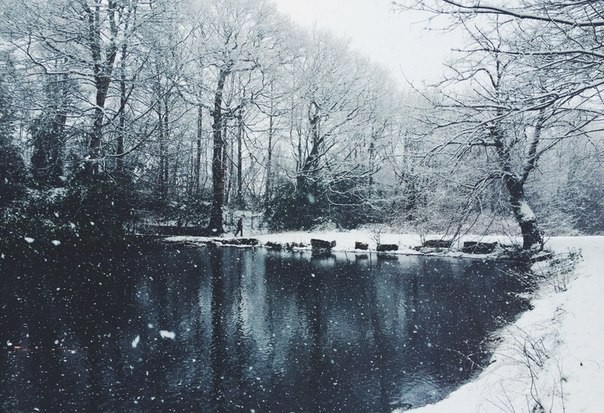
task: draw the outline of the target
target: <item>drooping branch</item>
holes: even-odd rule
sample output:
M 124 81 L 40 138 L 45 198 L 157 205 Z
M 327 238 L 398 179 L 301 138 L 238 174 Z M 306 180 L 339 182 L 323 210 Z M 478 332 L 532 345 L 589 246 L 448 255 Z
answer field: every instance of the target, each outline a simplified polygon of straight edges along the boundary
M 469 4 L 453 0 L 436 0 L 437 4 L 439 2 L 452 7 L 449 9 L 429 4 L 433 2 L 420 1 L 411 6 L 406 5 L 400 1 L 394 1 L 395 6 L 404 9 L 417 8 L 428 11 L 443 14 L 460 15 L 458 14 L 475 15 L 483 14 L 488 15 L 501 15 L 523 20 L 537 21 L 557 24 L 570 27 L 591 28 L 604 27 L 604 19 L 583 20 L 579 20 L 557 17 L 553 11 L 548 10 L 544 4 L 542 14 L 528 12 L 506 7 L 502 7 L 473 1 Z

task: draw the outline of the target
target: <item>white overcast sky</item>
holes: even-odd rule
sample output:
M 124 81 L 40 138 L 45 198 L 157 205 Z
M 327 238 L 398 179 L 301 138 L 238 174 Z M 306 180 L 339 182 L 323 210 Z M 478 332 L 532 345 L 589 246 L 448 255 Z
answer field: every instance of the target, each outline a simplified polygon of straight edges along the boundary
M 420 87 L 423 82 L 429 83 L 438 81 L 443 70 L 442 65 L 454 44 L 455 39 L 451 34 L 440 31 L 425 31 L 426 16 L 406 13 L 393 13 L 391 0 L 274 0 L 279 11 L 287 15 L 303 27 L 310 28 L 314 26 L 331 31 L 339 37 L 350 40 L 351 47 L 376 62 L 389 69 L 395 79 L 405 83 L 405 78 Z

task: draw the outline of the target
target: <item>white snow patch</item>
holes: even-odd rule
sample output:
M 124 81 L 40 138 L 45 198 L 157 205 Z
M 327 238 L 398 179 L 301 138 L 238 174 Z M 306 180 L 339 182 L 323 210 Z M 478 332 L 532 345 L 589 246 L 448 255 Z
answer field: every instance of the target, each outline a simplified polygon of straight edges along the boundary
M 132 346 L 132 348 L 137 348 L 138 345 L 140 341 L 140 335 L 137 335 L 134 339 L 131 344 Z
M 36 240 L 35 239 L 30 237 L 24 237 L 24 239 L 26 242 L 31 244 L 32 243 Z
M 52 240 L 51 243 L 56 246 L 62 245 L 60 244 L 62 243 L 58 240 Z
M 160 330 L 159 332 L 161 337 L 164 338 L 168 338 L 174 340 L 176 335 L 175 334 L 175 333 L 170 331 L 164 330 Z
M 529 205 L 525 202 L 521 202 L 520 205 L 520 214 L 522 215 L 522 219 L 525 221 L 532 221 L 536 219 L 536 217 Z

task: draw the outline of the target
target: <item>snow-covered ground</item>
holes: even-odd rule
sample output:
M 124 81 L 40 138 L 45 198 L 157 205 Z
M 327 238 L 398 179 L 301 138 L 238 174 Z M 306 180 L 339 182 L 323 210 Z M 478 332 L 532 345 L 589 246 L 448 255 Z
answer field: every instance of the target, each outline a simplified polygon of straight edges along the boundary
M 522 314 L 515 323 L 506 327 L 498 333 L 499 340 L 490 364 L 472 381 L 462 386 L 440 402 L 412 410 L 415 413 L 482 412 L 511 412 L 596 413 L 604 411 L 604 322 L 600 317 L 604 312 L 604 236 L 584 237 L 555 237 L 548 240 L 546 247 L 562 254 L 579 249 L 582 257 L 572 274 L 545 281 L 532 299 L 533 309 Z M 413 248 L 422 242 L 418 235 L 391 234 L 367 231 L 323 232 L 318 233 L 294 232 L 254 236 L 261 242 L 298 243 L 309 244 L 312 237 L 337 242 L 334 251 L 353 251 L 356 241 L 368 243 L 371 250 L 379 242 L 399 245 L 399 253 L 417 253 Z M 507 237 L 467 237 L 463 240 L 498 241 L 508 244 L 512 241 Z M 192 237 L 171 237 L 175 241 L 204 241 L 208 239 Z M 540 264 L 534 270 L 543 271 L 546 264 Z M 438 239 L 438 236 L 430 236 L 426 239 Z M 463 255 L 459 253 L 448 253 L 454 255 Z

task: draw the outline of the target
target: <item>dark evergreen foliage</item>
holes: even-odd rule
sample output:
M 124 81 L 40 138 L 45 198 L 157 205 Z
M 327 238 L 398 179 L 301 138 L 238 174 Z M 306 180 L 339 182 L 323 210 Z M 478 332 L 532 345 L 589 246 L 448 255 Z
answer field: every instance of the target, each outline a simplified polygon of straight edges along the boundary
M 387 217 L 384 213 L 385 206 L 375 199 L 379 197 L 379 193 L 371 193 L 371 186 L 368 186 L 365 178 L 352 178 L 332 183 L 328 192 L 329 208 L 329 219 L 340 227 L 346 229 L 352 229 L 364 224 L 383 222 Z
M 112 244 L 121 240 L 124 234 L 124 224 L 132 215 L 136 202 L 132 185 L 132 180 L 128 174 L 119 174 L 113 175 L 106 172 L 93 175 L 84 172 L 75 176 L 68 185 L 63 207 L 67 216 L 76 229 L 77 242 L 91 245 L 96 244 L 101 245 Z
M 4 208 L 14 200 L 24 194 L 26 181 L 26 169 L 19 149 L 12 144 L 12 136 L 14 115 L 12 109 L 10 95 L 4 84 L 2 77 L 0 77 L 0 208 Z
M 0 211 L 0 224 L 4 230 L 0 242 L 0 254 L 7 257 L 31 254 L 44 256 L 60 251 L 77 249 L 84 251 L 98 251 L 124 244 L 125 222 L 131 219 L 136 200 L 130 177 L 104 173 L 93 177 L 85 176 L 75 176 L 68 184 L 66 188 L 55 188 L 43 190 L 29 189 L 26 195 L 13 201 L 10 205 Z
M 4 208 L 24 194 L 26 188 L 25 184 L 27 179 L 25 165 L 20 155 L 20 151 L 15 146 L 8 144 L 4 144 L 0 142 L 0 208 Z
M 62 134 L 63 130 L 62 124 L 57 116 L 44 117 L 44 116 L 35 120 L 30 129 L 33 146 L 33 152 L 31 160 L 31 170 L 34 181 L 41 187 L 54 187 L 61 186 L 63 183 L 61 178 L 63 174 L 62 156 L 64 141 Z
M 291 182 L 287 181 L 279 183 L 267 207 L 266 217 L 271 229 L 280 230 L 309 229 L 315 226 L 327 223 L 331 223 L 342 229 L 351 229 L 367 223 L 382 222 L 385 217 L 382 209 L 369 201 L 366 185 L 355 179 L 350 179 L 331 183 L 329 186 L 322 182 L 316 182 L 304 180 L 298 188 Z
M 277 185 L 269 202 L 266 211 L 266 217 L 270 227 L 274 230 L 310 229 L 310 228 L 321 223 L 323 219 L 328 219 L 328 203 L 322 186 L 317 183 L 306 182 L 302 187 L 296 188 L 293 182 L 285 181 Z
M 49 250 L 55 249 L 58 245 L 67 244 L 69 239 L 75 237 L 75 226 L 70 225 L 68 216 L 63 212 L 64 190 L 51 190 L 45 191 L 29 190 L 27 195 L 15 201 L 8 207 L 4 209 L 0 220 L 4 230 L 3 236 L 0 240 L 0 247 L 4 255 L 18 254 L 31 252 L 39 254 L 44 254 Z

